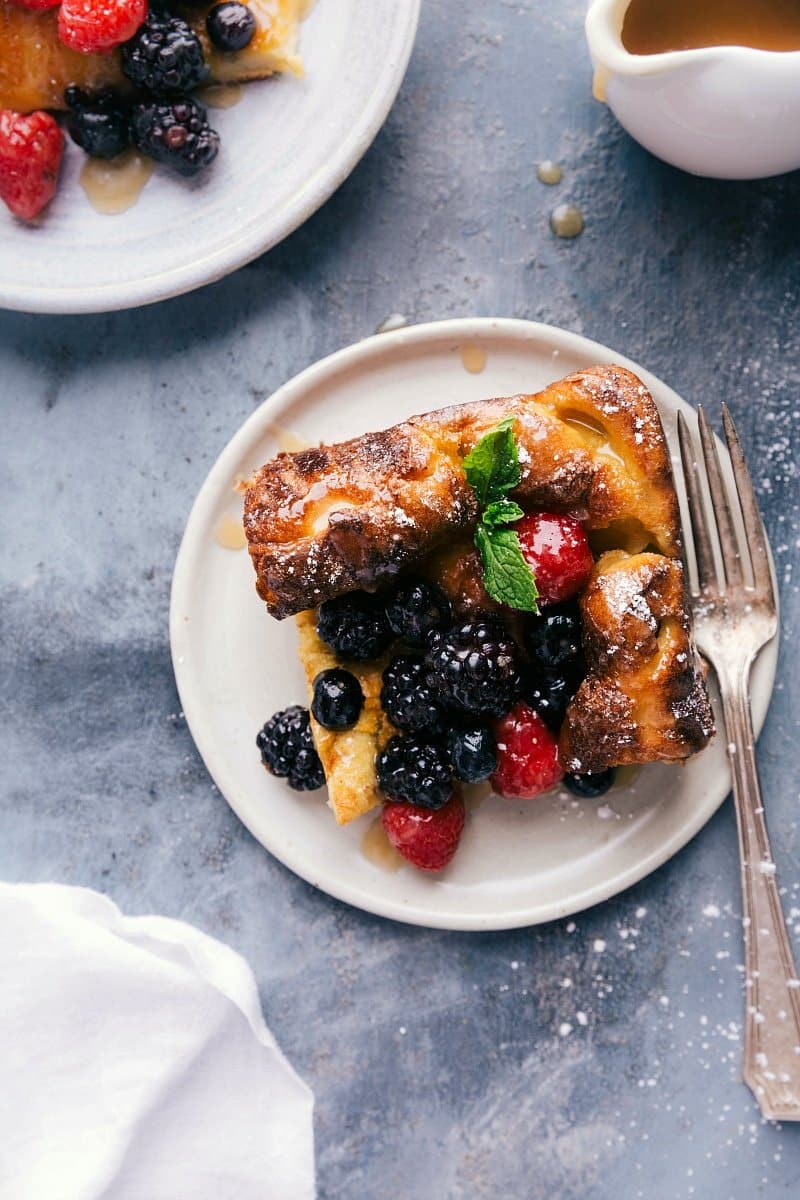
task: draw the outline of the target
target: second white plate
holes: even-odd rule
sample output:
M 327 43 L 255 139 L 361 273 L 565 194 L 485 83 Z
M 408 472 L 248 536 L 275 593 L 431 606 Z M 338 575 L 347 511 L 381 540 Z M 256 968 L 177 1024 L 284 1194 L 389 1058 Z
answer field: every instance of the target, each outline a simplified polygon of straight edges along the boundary
M 216 785 L 257 839 L 288 867 L 319 888 L 364 910 L 411 923 L 453 929 L 500 929 L 532 924 L 570 914 L 611 896 L 642 878 L 676 852 L 702 827 L 729 792 L 729 775 L 722 737 L 685 766 L 652 765 L 599 801 L 578 801 L 563 792 L 525 803 L 489 798 L 471 815 L 455 860 L 441 876 L 428 876 L 406 866 L 393 873 L 377 867 L 361 850 L 372 814 L 341 830 L 319 794 L 297 794 L 262 770 L 253 739 L 259 727 L 278 708 L 307 701 L 292 622 L 274 622 L 256 595 L 252 567 L 245 549 L 233 551 L 220 544 L 241 518 L 241 499 L 233 485 L 285 446 L 286 430 L 307 443 L 339 440 L 448 404 L 540 389 L 555 378 L 595 363 L 620 362 L 637 372 L 652 390 L 673 447 L 676 411 L 689 408 L 667 385 L 608 348 L 562 330 L 523 321 L 485 319 L 442 322 L 373 337 L 319 362 L 285 385 L 250 417 L 219 458 L 195 502 L 175 568 L 171 610 L 172 655 L 182 703 L 192 734 Z M 763 724 L 775 675 L 777 639 L 760 657 L 752 678 L 755 729 Z
M 318 0 L 301 29 L 300 47 L 307 74 L 301 79 L 284 76 L 245 85 L 240 103 L 229 110 L 210 110 L 211 121 L 222 137 L 219 157 L 203 177 L 189 183 L 158 167 L 133 208 L 115 216 L 103 216 L 92 210 L 77 179 L 85 156 L 68 141 L 58 193 L 41 220 L 30 225 L 17 221 L 0 204 L 0 307 L 50 313 L 98 312 L 142 305 L 173 296 L 221 278 L 279 242 L 318 209 L 349 174 L 381 128 L 402 81 L 415 37 L 420 0 Z

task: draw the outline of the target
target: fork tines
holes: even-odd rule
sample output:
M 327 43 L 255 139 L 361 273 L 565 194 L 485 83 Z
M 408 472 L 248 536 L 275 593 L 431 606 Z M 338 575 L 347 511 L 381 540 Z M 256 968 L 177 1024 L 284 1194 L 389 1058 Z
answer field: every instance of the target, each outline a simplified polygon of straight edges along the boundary
M 678 412 L 678 433 L 696 560 L 699 592 L 711 598 L 742 589 L 753 594 L 753 599 L 773 601 L 772 581 L 765 533 L 751 479 L 745 460 L 740 440 L 727 405 L 722 404 L 724 430 L 732 466 L 735 491 L 728 486 L 723 474 L 716 441 L 702 406 L 698 406 L 698 420 L 702 458 L 698 457 L 690 430 L 682 412 Z M 716 565 L 715 545 L 719 551 L 721 571 Z M 706 488 L 710 499 L 711 520 L 705 494 Z M 744 534 L 742 539 L 738 526 L 737 515 Z

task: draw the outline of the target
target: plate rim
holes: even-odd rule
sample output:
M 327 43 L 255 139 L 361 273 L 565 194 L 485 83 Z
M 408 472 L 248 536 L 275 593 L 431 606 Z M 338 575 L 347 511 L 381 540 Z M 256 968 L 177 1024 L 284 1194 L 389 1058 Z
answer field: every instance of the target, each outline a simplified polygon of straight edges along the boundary
M 412 325 L 388 333 L 374 334 L 319 359 L 290 378 L 261 403 L 232 436 L 212 466 L 192 505 L 175 562 L 170 597 L 169 624 L 173 669 L 182 709 L 195 746 L 220 794 L 256 840 L 269 853 L 303 880 L 334 898 L 370 914 L 416 926 L 463 932 L 483 932 L 528 927 L 576 914 L 618 895 L 660 867 L 693 839 L 725 801 L 729 787 L 717 799 L 697 808 L 692 818 L 636 863 L 618 871 L 603 884 L 594 884 L 562 902 L 532 904 L 482 916 L 470 912 L 462 916 L 432 912 L 415 903 L 384 900 L 344 881 L 324 879 L 297 854 L 282 847 L 279 854 L 253 827 L 243 806 L 237 802 L 237 788 L 224 786 L 223 764 L 207 758 L 195 735 L 200 706 L 191 693 L 183 666 L 186 634 L 185 622 L 178 616 L 186 607 L 192 560 L 202 558 L 200 540 L 193 537 L 193 529 L 207 523 L 221 493 L 226 493 L 243 451 L 270 426 L 273 412 L 326 379 L 392 347 L 445 340 L 461 342 L 496 336 L 524 341 L 545 341 L 550 348 L 575 353 L 592 361 L 613 361 L 634 371 L 652 391 L 653 380 L 658 391 L 667 395 L 677 410 L 693 407 L 653 373 L 608 346 L 558 326 L 517 318 L 474 317 L 449 319 Z M 774 687 L 781 629 L 760 655 L 765 673 L 763 703 L 754 705 L 753 721 L 757 738 L 762 730 Z
M 281 220 L 263 237 L 257 225 L 247 236 L 233 238 L 212 252 L 183 265 L 139 279 L 88 286 L 72 286 L 51 290 L 19 283 L 7 283 L 0 276 L 0 309 L 34 314 L 79 315 L 113 312 L 142 307 L 179 296 L 220 280 L 275 247 L 318 211 L 349 176 L 366 153 L 384 124 L 395 101 L 406 73 L 415 42 L 421 12 L 421 0 L 401 0 L 400 5 L 390 4 L 396 15 L 395 35 L 391 53 L 386 56 L 387 70 L 365 102 L 361 117 L 348 131 L 335 153 L 319 166 L 285 203 Z

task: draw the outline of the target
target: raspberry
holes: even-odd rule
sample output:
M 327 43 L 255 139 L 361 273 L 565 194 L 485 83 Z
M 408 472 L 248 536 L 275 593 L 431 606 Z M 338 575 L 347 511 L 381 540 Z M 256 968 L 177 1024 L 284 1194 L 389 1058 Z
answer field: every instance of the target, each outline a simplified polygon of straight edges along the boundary
M 408 579 L 401 582 L 394 597 L 386 606 L 386 613 L 389 624 L 396 635 L 410 646 L 420 648 L 426 645 L 430 634 L 447 627 L 451 618 L 451 610 L 448 598 L 440 588 L 424 580 Z
M 379 657 L 393 640 L 393 635 L 386 618 L 383 603 L 376 595 L 356 590 L 325 602 L 318 609 L 317 624 L 317 633 L 322 640 L 344 658 L 365 661 Z
M 472 714 L 498 716 L 506 712 L 517 697 L 520 680 L 515 646 L 501 621 L 494 616 L 482 615 L 476 619 L 466 621 L 432 637 L 426 658 L 429 682 L 442 703 L 458 711 Z
M 379 787 L 389 799 L 431 809 L 441 808 L 447 801 L 452 789 L 452 780 L 448 756 L 444 748 L 437 742 L 419 735 L 396 735 L 389 740 L 376 759 L 376 772 Z
M 169 13 L 151 11 L 141 26 L 122 51 L 122 70 L 136 87 L 156 94 L 181 93 L 194 87 L 206 77 L 208 71 L 201 42 L 185 20 Z
M 189 97 L 176 96 L 162 102 L 153 101 L 136 105 L 132 114 L 133 141 L 141 152 L 184 176 L 191 176 L 206 168 L 216 157 L 219 147 L 219 135 L 209 125 L 205 108 Z
M 491 779 L 494 790 L 501 796 L 529 799 L 549 789 L 561 780 L 563 773 L 559 759 L 557 742 L 542 718 L 524 703 L 519 703 L 496 726 L 498 753 L 498 765 Z
M 458 846 L 465 820 L 464 802 L 458 792 L 454 792 L 449 800 L 436 811 L 425 810 L 407 803 L 387 803 L 383 808 L 382 825 L 390 842 L 405 859 L 421 870 L 438 871 L 445 867 L 452 859 Z
M 518 535 L 523 556 L 533 571 L 541 603 L 547 605 L 571 598 L 587 583 L 593 567 L 593 559 L 584 529 L 577 520 L 563 515 L 543 513 L 531 513 L 522 518 L 514 527 Z
M 294 705 L 273 715 L 258 733 L 256 741 L 264 766 L 276 777 L 287 778 L 290 786 L 297 790 L 314 790 L 323 786 L 325 782 L 324 772 L 312 738 L 308 711 L 300 706 Z
M 131 38 L 143 23 L 147 15 L 147 0 L 62 0 L 58 16 L 58 33 L 62 42 L 70 48 L 81 53 L 100 53 L 110 50 Z
M 14 215 L 26 219 L 33 219 L 46 207 L 55 193 L 63 149 L 63 135 L 55 120 L 49 114 L 39 111 L 26 115 L 0 109 L 0 196 Z
M 380 698 L 382 707 L 392 722 L 398 729 L 410 731 L 416 730 L 433 732 L 442 730 L 443 714 L 427 681 L 427 670 L 422 659 L 409 656 L 394 657 L 383 672 L 383 684 Z

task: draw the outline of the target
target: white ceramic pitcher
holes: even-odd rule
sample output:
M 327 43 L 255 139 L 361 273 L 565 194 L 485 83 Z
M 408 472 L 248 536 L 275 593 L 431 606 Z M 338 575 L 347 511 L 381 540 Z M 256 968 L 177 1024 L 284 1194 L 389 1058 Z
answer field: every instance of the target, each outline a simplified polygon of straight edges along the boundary
M 663 160 L 692 173 L 716 178 L 745 179 L 769 176 L 800 168 L 800 52 L 775 52 L 739 46 L 718 46 L 648 55 L 633 55 L 624 48 L 621 37 L 624 15 L 631 0 L 593 0 L 584 25 L 595 70 L 594 96 L 607 102 L 622 126 L 642 145 Z

